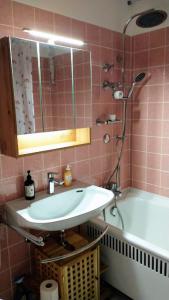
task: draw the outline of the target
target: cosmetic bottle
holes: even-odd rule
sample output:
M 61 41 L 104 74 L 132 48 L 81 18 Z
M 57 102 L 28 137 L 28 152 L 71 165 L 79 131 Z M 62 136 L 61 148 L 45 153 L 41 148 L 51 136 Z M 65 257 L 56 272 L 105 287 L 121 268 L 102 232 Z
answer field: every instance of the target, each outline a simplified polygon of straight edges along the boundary
M 71 186 L 72 182 L 72 175 L 71 170 L 69 165 L 68 164 L 64 172 L 64 186 L 66 187 Z
M 35 197 L 35 185 L 30 174 L 30 170 L 28 170 L 27 173 L 27 175 L 28 173 L 27 178 L 24 183 L 25 197 L 26 200 L 33 200 Z

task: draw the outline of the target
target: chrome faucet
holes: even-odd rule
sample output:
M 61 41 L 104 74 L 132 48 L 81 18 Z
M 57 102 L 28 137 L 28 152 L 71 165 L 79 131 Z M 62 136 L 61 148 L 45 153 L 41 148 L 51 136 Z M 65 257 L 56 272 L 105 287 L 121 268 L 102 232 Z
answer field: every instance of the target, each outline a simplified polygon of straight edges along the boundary
M 61 179 L 55 179 L 55 175 L 58 175 L 58 173 L 54 172 L 49 172 L 48 175 L 48 192 L 49 194 L 53 194 L 55 190 L 55 184 L 60 186 L 64 184 L 64 181 Z

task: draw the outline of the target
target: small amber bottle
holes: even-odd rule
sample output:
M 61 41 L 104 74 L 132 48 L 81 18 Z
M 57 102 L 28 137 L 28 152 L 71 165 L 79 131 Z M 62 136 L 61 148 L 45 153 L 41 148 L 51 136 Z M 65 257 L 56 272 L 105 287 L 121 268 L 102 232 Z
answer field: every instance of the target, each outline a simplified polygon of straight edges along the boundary
M 71 170 L 69 165 L 68 164 L 64 172 L 64 186 L 66 187 L 71 186 L 72 182 L 72 175 Z

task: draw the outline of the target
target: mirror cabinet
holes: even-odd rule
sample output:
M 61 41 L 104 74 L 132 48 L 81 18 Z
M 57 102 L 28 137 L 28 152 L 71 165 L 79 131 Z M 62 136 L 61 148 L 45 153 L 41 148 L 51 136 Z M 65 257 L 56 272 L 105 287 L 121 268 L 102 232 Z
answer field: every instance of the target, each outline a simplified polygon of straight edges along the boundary
M 78 145 L 77 136 L 81 135 L 79 144 L 90 143 L 90 134 L 89 129 L 92 124 L 91 73 L 91 56 L 89 51 L 67 47 L 48 44 L 24 39 L 4 37 L 0 41 L 0 78 L 2 90 L 0 93 L 0 124 L 2 129 L 0 134 L 1 148 L 2 153 L 14 156 L 31 153 L 30 147 L 36 152 L 69 146 Z M 35 141 L 44 134 L 53 132 L 62 134 L 60 145 L 57 137 L 56 146 L 55 148 L 55 141 L 52 142 L 52 148 L 48 147 L 48 142 L 43 142 L 43 147 L 33 146 L 29 140 L 29 150 L 19 152 L 18 143 L 22 137 L 25 142 L 34 137 Z M 68 129 L 74 137 L 72 145 L 66 140 L 63 143 L 63 136 L 65 136 Z M 9 130 L 11 140 L 7 142 L 6 135 Z M 87 139 L 83 141 L 82 135 L 86 135 Z M 80 133 L 79 128 L 87 130 Z

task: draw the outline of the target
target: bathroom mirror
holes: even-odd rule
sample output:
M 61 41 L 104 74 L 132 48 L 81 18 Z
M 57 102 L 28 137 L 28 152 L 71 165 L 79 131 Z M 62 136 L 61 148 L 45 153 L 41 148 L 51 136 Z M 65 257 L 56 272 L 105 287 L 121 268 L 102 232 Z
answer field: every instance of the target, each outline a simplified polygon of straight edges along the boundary
M 12 66 L 13 88 L 14 98 L 16 118 L 17 134 L 25 134 L 39 132 L 43 131 L 42 117 L 41 113 L 41 109 L 39 97 L 40 93 L 40 89 L 38 73 L 38 64 L 37 47 L 36 43 L 32 41 L 19 39 L 15 38 L 11 38 L 11 60 Z
M 16 116 L 17 134 L 20 135 L 45 131 L 53 131 L 77 128 L 90 127 L 92 122 L 91 117 L 92 106 L 91 99 L 91 59 L 90 52 L 82 50 L 33 41 L 15 38 L 11 38 L 11 58 L 12 66 L 13 86 Z
M 75 122 L 74 99 L 73 81 L 72 66 L 72 49 L 70 48 L 64 47 L 45 44 L 40 44 L 41 85 L 42 87 L 42 107 L 43 117 L 44 131 L 49 131 L 62 130 L 66 129 L 75 128 Z

